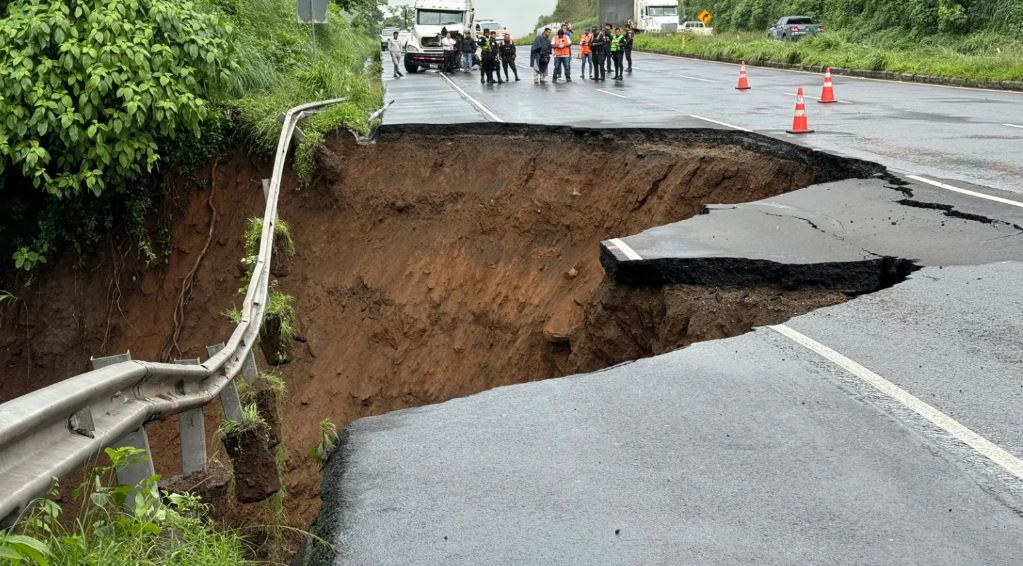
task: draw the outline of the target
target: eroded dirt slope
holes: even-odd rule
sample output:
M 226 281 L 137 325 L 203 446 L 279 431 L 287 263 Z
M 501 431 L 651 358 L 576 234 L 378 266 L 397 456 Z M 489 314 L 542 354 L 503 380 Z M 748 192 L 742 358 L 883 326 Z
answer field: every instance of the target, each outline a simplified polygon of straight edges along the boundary
M 598 260 L 598 242 L 690 216 L 704 203 L 748 202 L 820 182 L 875 173 L 878 168 L 739 133 L 704 131 L 579 131 L 561 128 L 480 125 L 472 128 L 412 127 L 387 129 L 374 145 L 360 146 L 346 135 L 333 140 L 321 157 L 321 173 L 311 189 L 296 191 L 290 178 L 281 200 L 281 216 L 291 224 L 299 254 L 281 287 L 297 298 L 300 340 L 284 373 L 289 386 L 284 423 L 290 458 L 287 482 L 293 520 L 304 526 L 316 511 L 320 476 L 306 455 L 323 417 L 342 425 L 356 418 L 469 394 L 497 386 L 590 370 L 709 338 L 724 337 L 845 299 L 842 291 L 702 288 L 633 289 L 606 282 Z M 145 271 L 132 262 L 118 263 L 117 285 L 111 285 L 114 253 L 102 251 L 82 267 L 67 259 L 25 297 L 27 308 L 6 315 L 0 333 L 0 395 L 5 399 L 86 369 L 89 356 L 132 351 L 137 358 L 157 359 L 166 345 L 180 284 L 207 238 L 209 190 L 179 186 L 174 192 L 181 204 L 169 268 Z M 218 166 L 215 201 L 218 214 L 213 246 L 200 268 L 181 337 L 182 357 L 205 357 L 205 345 L 226 339 L 230 325 L 220 313 L 239 300 L 242 221 L 262 209 L 259 179 L 268 174 L 268 164 L 240 155 Z M 158 470 L 170 475 L 177 471 L 176 427 L 170 422 L 151 427 Z M 208 411 L 208 430 L 216 430 L 215 409 Z M 110 297 L 120 287 L 120 307 Z

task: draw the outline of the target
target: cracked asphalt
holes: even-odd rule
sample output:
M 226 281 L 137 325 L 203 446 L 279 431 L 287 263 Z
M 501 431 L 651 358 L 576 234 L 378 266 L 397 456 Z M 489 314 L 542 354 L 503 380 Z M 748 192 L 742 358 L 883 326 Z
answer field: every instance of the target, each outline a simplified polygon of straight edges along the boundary
M 322 511 L 313 531 L 341 549 L 337 555 L 320 545 L 308 555 L 311 564 L 838 564 L 1017 565 L 1023 562 L 1023 300 L 1023 204 L 1020 197 L 1022 133 L 997 129 L 1008 116 L 1023 116 L 1023 95 L 836 78 L 842 105 L 810 110 L 820 134 L 789 141 L 878 162 L 901 175 L 823 184 L 749 204 L 710 206 L 706 215 L 603 242 L 600 255 L 609 275 L 630 283 L 687 282 L 776 286 L 836 286 L 857 298 L 731 339 L 712 341 L 589 374 L 495 389 L 472 397 L 355 421 L 347 428 L 325 471 Z M 639 55 L 634 78 L 623 85 L 480 86 L 476 76 L 456 76 L 453 86 L 432 73 L 389 82 L 388 123 L 499 121 L 603 126 L 722 127 L 707 118 L 784 139 L 790 89 L 813 84 L 808 74 L 752 69 L 753 96 L 727 91 L 735 66 Z

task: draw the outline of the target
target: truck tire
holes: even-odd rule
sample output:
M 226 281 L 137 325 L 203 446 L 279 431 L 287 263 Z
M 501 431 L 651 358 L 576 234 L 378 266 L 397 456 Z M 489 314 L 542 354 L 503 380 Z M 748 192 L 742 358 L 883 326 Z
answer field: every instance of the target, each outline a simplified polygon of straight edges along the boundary
M 409 74 L 413 74 L 418 73 L 420 68 L 418 64 L 414 63 L 410 58 L 406 57 L 404 61 L 404 66 L 406 70 Z

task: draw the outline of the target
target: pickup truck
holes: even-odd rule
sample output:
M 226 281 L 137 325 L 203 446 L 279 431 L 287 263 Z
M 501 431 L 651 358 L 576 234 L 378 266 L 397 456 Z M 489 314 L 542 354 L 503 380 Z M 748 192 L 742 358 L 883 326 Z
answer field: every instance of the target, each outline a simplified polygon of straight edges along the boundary
M 679 26 L 679 33 L 688 33 L 701 36 L 710 36 L 716 33 L 714 28 L 707 26 L 701 21 L 686 21 Z
M 794 41 L 806 36 L 815 36 L 824 31 L 824 27 L 813 20 L 813 18 L 806 16 L 787 16 L 779 19 L 777 23 L 768 30 L 768 37 L 774 39 L 785 41 Z

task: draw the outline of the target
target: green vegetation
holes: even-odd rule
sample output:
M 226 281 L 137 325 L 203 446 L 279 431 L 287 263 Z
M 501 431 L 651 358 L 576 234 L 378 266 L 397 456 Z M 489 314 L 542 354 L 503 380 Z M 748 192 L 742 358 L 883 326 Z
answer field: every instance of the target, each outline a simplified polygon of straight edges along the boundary
M 258 407 L 254 403 L 250 403 L 243 406 L 242 411 L 242 417 L 240 420 L 224 419 L 217 432 L 219 437 L 223 438 L 258 429 L 264 429 L 268 426 L 266 421 L 259 411 Z
M 279 291 L 276 280 L 271 286 L 264 316 L 263 332 L 273 330 L 277 352 L 271 352 L 273 358 L 279 363 L 286 363 L 290 358 L 290 350 L 295 337 L 294 316 L 294 297 Z
M 727 32 L 711 37 L 688 37 L 683 44 L 678 36 L 638 36 L 635 48 L 713 59 L 745 60 L 751 64 L 782 63 L 804 68 L 829 66 L 854 69 L 970 79 L 978 81 L 1023 81 L 1023 42 L 1010 42 L 990 34 L 972 36 L 962 39 L 939 37 L 916 40 L 884 34 L 872 39 L 857 39 L 848 32 L 832 32 L 794 42 L 784 42 L 767 39 L 764 34 L 749 32 Z
M 967 79 L 979 82 L 1002 81 L 1023 81 L 1023 0 L 838 0 L 827 2 L 804 0 L 705 0 L 695 3 L 679 1 L 683 13 L 691 17 L 702 9 L 709 9 L 715 16 L 712 24 L 720 33 L 713 37 L 690 37 L 683 43 L 678 36 L 639 35 L 636 41 L 636 48 L 713 59 L 746 60 L 751 63 L 782 63 L 804 68 L 829 66 L 865 70 Z M 826 30 L 820 37 L 791 42 L 767 40 L 766 30 L 783 15 L 810 15 L 822 22 Z M 577 29 L 592 24 L 597 16 L 598 2 L 590 0 L 559 0 L 554 13 L 539 19 L 540 24 L 552 21 L 572 21 Z
M 293 0 L 0 0 L 0 153 L 0 193 L 8 211 L 0 225 L 0 256 L 20 261 L 22 270 L 33 271 L 70 244 L 81 252 L 97 243 L 117 226 L 126 226 L 146 264 L 154 264 L 164 257 L 165 238 L 150 238 L 146 221 L 162 191 L 160 173 L 169 169 L 195 170 L 241 139 L 262 152 L 274 149 L 280 128 L 276 117 L 294 105 L 333 97 L 348 100 L 307 120 L 302 126 L 308 135 L 297 149 L 299 175 L 307 182 L 313 175 L 316 151 L 327 133 L 344 125 L 367 132 L 369 115 L 382 104 L 378 45 L 368 22 L 380 16 L 376 0 L 339 0 L 331 4 L 330 24 L 316 26 L 316 51 L 312 50 L 309 27 L 297 23 Z M 340 9 L 355 10 L 354 24 L 343 17 Z
M 242 260 L 243 265 L 251 268 L 255 264 L 259 251 L 263 228 L 263 219 L 259 217 L 248 218 L 244 237 L 245 256 Z M 279 218 L 274 228 L 274 255 L 282 253 L 290 257 L 295 255 L 295 247 L 289 224 Z
M 336 447 L 339 439 L 338 430 L 336 426 L 329 419 L 323 419 L 320 424 L 320 434 L 318 442 L 309 450 L 309 456 L 321 467 L 325 464 L 330 455 Z
M 79 516 L 72 518 L 61 517 L 61 507 L 51 499 L 40 500 L 19 524 L 16 532 L 0 533 L 0 565 L 73 566 L 119 566 L 196 565 L 253 564 L 246 558 L 247 550 L 244 540 L 235 532 L 218 532 L 207 520 L 208 507 L 189 494 L 160 494 L 157 489 L 158 476 L 149 477 L 137 486 L 118 485 L 114 479 L 116 471 L 148 457 L 143 451 L 131 448 L 109 449 L 105 451 L 112 465 L 95 467 L 73 494 L 82 507 Z M 135 495 L 130 514 L 123 506 L 134 489 Z

